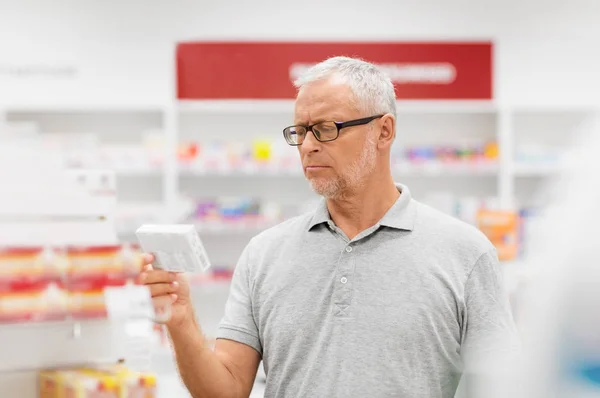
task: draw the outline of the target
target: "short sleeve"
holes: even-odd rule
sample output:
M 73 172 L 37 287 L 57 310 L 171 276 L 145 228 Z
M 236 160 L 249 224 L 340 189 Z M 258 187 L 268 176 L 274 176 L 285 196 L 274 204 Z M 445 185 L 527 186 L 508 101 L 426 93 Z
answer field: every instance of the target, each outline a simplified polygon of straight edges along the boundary
M 508 359 L 519 353 L 520 347 L 520 340 L 514 320 L 508 293 L 505 284 L 501 265 L 498 261 L 495 248 L 481 255 L 472 269 L 465 286 L 465 315 L 463 325 L 462 352 L 464 356 L 477 361 L 482 360 Z
M 231 340 L 245 344 L 255 349 L 258 353 L 262 355 L 262 347 L 259 337 L 258 328 L 253 315 L 252 305 L 251 282 L 249 275 L 250 267 L 250 246 L 248 245 L 244 250 L 237 263 L 232 278 L 229 295 L 226 303 L 224 316 L 219 325 L 216 338 Z

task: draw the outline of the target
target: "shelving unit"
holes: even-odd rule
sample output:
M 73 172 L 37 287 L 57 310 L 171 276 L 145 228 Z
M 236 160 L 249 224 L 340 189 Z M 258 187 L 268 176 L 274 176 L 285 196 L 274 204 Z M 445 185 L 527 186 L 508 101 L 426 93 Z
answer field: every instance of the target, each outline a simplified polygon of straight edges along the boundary
M 161 107 L 139 106 L 79 106 L 74 104 L 59 106 L 45 105 L 8 107 L 2 111 L 4 123 L 12 128 L 37 136 L 45 147 L 62 154 L 66 167 L 83 169 L 100 168 L 111 170 L 116 173 L 117 199 L 119 204 L 153 204 L 165 208 L 166 186 L 164 166 L 166 153 L 164 145 L 165 137 L 164 121 L 165 113 Z M 164 209 L 158 213 L 164 213 Z
M 223 101 L 183 101 L 161 108 L 125 107 L 120 108 L 84 107 L 59 108 L 38 106 L 34 108 L 8 108 L 2 112 L 5 122 L 22 131 L 41 134 L 49 146 L 65 144 L 63 137 L 72 138 L 64 152 L 73 165 L 110 168 L 117 173 L 118 203 L 125 209 L 138 209 L 140 214 L 127 227 L 145 222 L 174 222 L 190 203 L 177 200 L 182 195 L 192 198 L 216 195 L 230 196 L 238 194 L 257 196 L 268 193 L 269 198 L 291 206 L 315 198 L 302 175 L 299 165 L 292 162 L 289 167 L 203 169 L 194 164 L 178 163 L 177 154 L 167 150 L 167 140 L 174 140 L 176 146 L 189 142 L 231 141 L 246 145 L 259 138 L 275 143 L 274 150 L 292 159 L 297 156 L 294 148 L 286 146 L 281 136 L 281 127 L 291 123 L 293 116 L 293 101 Z M 597 111 L 593 108 L 568 106 L 548 108 L 530 107 L 501 108 L 492 102 L 454 101 L 399 101 L 398 106 L 398 136 L 394 150 L 398 153 L 410 146 L 423 146 L 492 141 L 498 142 L 500 154 L 497 163 L 480 165 L 418 164 L 401 161 L 394 170 L 399 180 L 409 185 L 416 197 L 425 200 L 428 194 L 437 191 L 451 191 L 475 196 L 496 197 L 502 206 L 509 207 L 517 203 L 527 203 L 541 181 L 560 169 L 560 164 L 543 149 L 555 149 L 557 154 L 565 150 L 584 122 Z M 532 159 L 545 157 L 546 161 L 524 161 L 527 156 Z M 544 141 L 546 148 L 536 148 L 534 144 Z
M 5 135 L 5 131 L 0 129 L 0 244 L 3 249 L 77 247 L 104 247 L 119 244 L 115 232 L 113 214 L 116 202 L 113 173 L 105 170 L 66 170 L 60 156 L 56 156 L 36 139 Z M 39 370 L 62 367 L 93 366 L 115 364 L 121 359 L 134 366 L 147 366 L 151 348 L 156 342 L 152 333 L 151 310 L 147 316 L 124 311 L 117 315 L 133 298 L 129 292 L 147 288 L 122 286 L 111 288 L 120 298 L 118 311 L 107 301 L 108 316 L 104 318 L 75 317 L 71 312 L 57 320 L 35 319 L 8 322 L 6 316 L 12 316 L 10 304 L 20 305 L 22 311 L 36 311 L 39 299 L 25 307 L 23 302 L 10 301 L 3 295 L 1 302 L 3 320 L 0 324 L 0 336 L 5 343 L 0 346 L 0 397 L 37 398 L 38 386 L 37 378 Z M 3 269 L 2 288 L 24 283 L 21 279 L 11 283 L 7 269 Z M 152 310 L 150 294 L 146 294 L 146 302 L 137 302 Z M 27 296 L 23 299 L 34 300 L 34 296 Z

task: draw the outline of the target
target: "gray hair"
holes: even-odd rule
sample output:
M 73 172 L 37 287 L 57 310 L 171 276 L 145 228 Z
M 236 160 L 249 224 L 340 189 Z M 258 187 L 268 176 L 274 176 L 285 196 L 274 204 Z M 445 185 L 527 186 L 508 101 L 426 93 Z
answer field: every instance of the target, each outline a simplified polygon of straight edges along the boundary
M 334 76 L 339 78 L 350 87 L 356 98 L 358 109 L 373 115 L 391 113 L 396 117 L 396 98 L 394 86 L 389 76 L 375 65 L 358 58 L 353 58 L 342 56 L 337 56 L 325 60 L 311 67 L 303 73 L 294 82 L 295 87 L 299 89 L 310 83 Z

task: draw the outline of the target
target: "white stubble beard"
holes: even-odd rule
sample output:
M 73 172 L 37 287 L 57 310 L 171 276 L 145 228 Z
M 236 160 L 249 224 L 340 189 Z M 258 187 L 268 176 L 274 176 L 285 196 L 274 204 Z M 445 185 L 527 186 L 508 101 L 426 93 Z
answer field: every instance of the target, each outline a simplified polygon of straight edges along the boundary
M 342 199 L 346 193 L 360 189 L 365 183 L 369 175 L 375 170 L 377 154 L 375 137 L 367 132 L 368 135 L 360 157 L 354 162 L 344 174 L 329 178 L 317 178 L 309 179 L 310 185 L 314 192 L 328 199 Z

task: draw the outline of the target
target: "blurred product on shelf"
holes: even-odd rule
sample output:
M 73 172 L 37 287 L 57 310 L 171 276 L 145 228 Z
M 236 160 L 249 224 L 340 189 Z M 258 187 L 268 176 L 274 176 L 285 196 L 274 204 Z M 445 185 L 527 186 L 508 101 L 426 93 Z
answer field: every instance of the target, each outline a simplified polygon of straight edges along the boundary
M 202 200 L 197 201 L 196 211 L 194 215 L 196 220 L 203 221 L 221 221 L 225 222 L 234 221 L 255 221 L 279 219 L 279 210 L 276 204 L 262 201 L 259 199 L 239 197 L 241 198 L 224 197 L 219 198 Z
M 404 158 L 410 163 L 436 162 L 447 163 L 475 163 L 473 164 L 497 162 L 499 153 L 497 142 L 488 142 L 477 145 L 470 145 L 458 146 L 454 145 L 440 146 L 421 146 L 409 147 L 404 150 Z
M 122 364 L 109 366 L 82 368 L 51 369 L 40 371 L 38 377 L 38 398 L 92 398 L 96 397 L 109 398 L 157 398 L 157 379 L 156 374 L 133 371 Z
M 198 143 L 192 142 L 194 143 L 183 144 L 179 146 L 177 155 L 177 159 L 182 163 L 190 161 L 194 159 L 198 156 L 199 148 Z
M 519 229 L 518 233 L 519 241 L 519 258 L 525 258 L 529 253 L 528 247 L 534 233 L 534 229 L 535 223 L 539 220 L 542 215 L 542 210 L 538 208 L 522 208 L 519 212 Z
M 124 286 L 129 283 L 135 283 L 142 266 L 142 260 L 140 250 L 127 245 L 100 247 L 71 247 L 61 248 L 39 247 L 25 248 L 21 247 L 0 249 L 0 322 L 7 323 L 36 322 L 53 320 L 102 318 L 108 316 L 104 298 L 104 288 L 108 286 Z
M 271 144 L 269 141 L 263 140 L 257 140 L 253 142 L 253 150 L 252 154 L 255 161 L 260 162 L 267 162 L 271 159 L 272 155 Z
M 196 207 L 194 213 L 190 215 L 189 220 L 197 225 L 197 228 L 201 231 L 237 228 L 240 229 L 261 229 L 275 224 L 283 220 L 282 210 L 280 206 L 276 203 L 254 198 L 244 198 L 223 197 L 217 198 L 199 199 L 196 203 Z
M 458 196 L 450 192 L 432 192 L 423 198 L 423 202 L 443 212 L 470 224 L 476 226 L 478 213 L 481 209 L 492 208 L 497 208 L 499 199 L 495 197 L 483 198 L 468 196 Z
M 251 143 L 229 142 L 189 142 L 181 145 L 179 152 L 179 162 L 190 171 L 201 173 L 217 172 L 222 173 L 238 172 L 247 173 L 285 173 L 300 174 L 301 170 L 299 157 L 296 152 L 277 141 L 255 139 Z M 426 165 L 431 164 L 482 166 L 498 163 L 498 146 L 496 142 L 488 142 L 476 145 L 452 146 L 418 146 L 406 148 L 402 151 L 394 151 L 392 157 L 392 164 Z
M 180 195 L 178 202 L 175 218 L 177 223 L 191 223 L 195 224 L 199 232 L 212 232 L 224 230 L 238 230 L 251 229 L 255 231 L 275 224 L 281 221 L 288 215 L 284 214 L 284 210 L 280 204 L 256 198 L 236 197 L 223 197 L 195 199 Z M 163 224 L 164 205 L 160 203 L 122 203 L 117 206 L 115 213 L 115 221 L 117 230 L 122 239 L 132 240 L 132 233 L 142 224 Z
M 221 173 L 238 172 L 253 173 L 258 172 L 281 173 L 300 172 L 298 154 L 280 142 L 257 138 L 248 143 L 232 141 L 187 142 L 180 145 L 178 160 L 187 170 L 200 173 L 209 172 L 217 172 Z
M 448 192 L 438 192 L 430 194 L 424 198 L 423 202 L 443 212 L 470 224 L 481 230 L 498 250 L 498 256 L 501 261 L 511 261 L 525 256 L 528 238 L 531 234 L 528 232 L 538 213 L 538 209 L 524 209 L 517 211 L 502 209 L 499 203 L 499 198 L 492 197 L 488 198 L 481 198 L 468 196 L 460 197 Z
M 496 248 L 499 260 L 504 261 L 515 260 L 519 253 L 519 213 L 514 211 L 501 210 L 481 209 L 477 215 L 477 226 L 488 238 Z

